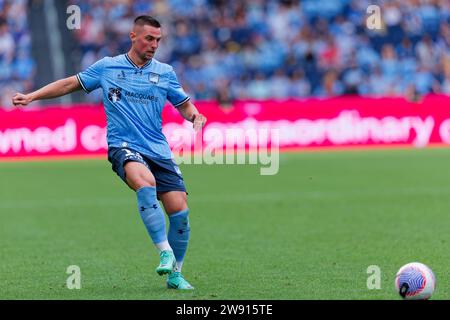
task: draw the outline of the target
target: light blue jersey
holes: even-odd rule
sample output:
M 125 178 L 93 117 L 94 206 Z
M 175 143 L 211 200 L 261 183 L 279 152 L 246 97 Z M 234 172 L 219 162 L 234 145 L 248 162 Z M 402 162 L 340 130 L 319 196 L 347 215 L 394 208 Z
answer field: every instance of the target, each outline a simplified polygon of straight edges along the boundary
M 126 147 L 132 149 L 152 158 L 169 159 L 173 157 L 172 153 L 162 130 L 162 110 L 167 100 L 175 107 L 178 107 L 190 99 L 182 88 L 177 79 L 175 72 L 171 66 L 160 62 L 155 59 L 150 60 L 146 65 L 138 68 L 126 54 L 113 57 L 106 57 L 96 62 L 84 71 L 76 75 L 83 89 L 88 93 L 98 88 L 103 88 L 103 102 L 107 118 L 107 139 L 109 147 Z

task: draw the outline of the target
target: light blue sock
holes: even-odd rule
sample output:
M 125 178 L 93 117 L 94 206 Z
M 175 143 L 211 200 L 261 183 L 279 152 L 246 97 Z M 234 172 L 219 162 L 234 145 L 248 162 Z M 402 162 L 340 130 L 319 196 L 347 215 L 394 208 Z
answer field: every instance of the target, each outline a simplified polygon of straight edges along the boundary
M 162 242 L 167 241 L 166 231 L 165 218 L 164 214 L 157 199 L 155 187 L 142 187 L 135 193 L 137 194 L 138 208 L 143 222 L 154 244 L 157 244 Z
M 181 271 L 181 268 L 188 245 L 190 235 L 189 214 L 189 209 L 185 209 L 185 210 L 169 215 L 169 219 L 170 223 L 168 234 L 168 240 L 170 245 L 173 250 L 177 263 L 177 267 L 178 271 Z

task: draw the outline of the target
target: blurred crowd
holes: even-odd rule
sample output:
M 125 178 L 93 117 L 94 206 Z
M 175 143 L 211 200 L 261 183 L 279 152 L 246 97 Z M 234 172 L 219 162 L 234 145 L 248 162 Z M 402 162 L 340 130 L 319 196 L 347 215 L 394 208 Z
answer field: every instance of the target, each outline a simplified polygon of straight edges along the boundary
M 141 14 L 152 14 L 162 21 L 164 38 L 156 58 L 174 65 L 185 89 L 196 99 L 218 99 L 225 103 L 234 99 L 257 99 L 317 96 L 326 97 L 346 94 L 373 95 L 377 96 L 422 95 L 433 92 L 450 94 L 450 0 L 393 0 L 379 1 L 357 0 L 245 0 L 133 0 L 98 1 L 94 0 L 73 0 L 83 11 L 83 24 L 78 36 L 83 53 L 82 68 L 86 67 L 101 57 L 127 51 L 129 47 L 128 34 L 133 18 Z M 368 6 L 376 3 L 381 7 L 382 30 L 369 30 L 366 25 Z
M 34 63 L 31 52 L 31 40 L 28 25 L 27 13 L 26 8 L 27 4 L 27 0 L 16 0 L 12 1 L 0 0 L 0 106 L 10 105 L 11 96 L 18 91 L 22 92 L 31 90 L 33 87 L 34 69 L 35 71 Z
M 216 99 L 225 105 L 235 99 L 284 99 L 290 97 L 329 97 L 345 94 L 355 94 L 369 96 L 420 96 L 430 93 L 450 94 L 450 0 L 203 0 L 68 0 L 69 4 L 79 5 L 82 13 L 81 28 L 76 34 L 82 56 L 80 71 L 104 56 L 112 56 L 129 51 L 129 33 L 134 17 L 143 14 L 151 14 L 163 23 L 163 38 L 155 58 L 173 65 L 185 90 L 195 99 Z M 29 40 L 23 8 L 24 1 L 14 1 L 8 6 L 0 0 L 1 13 L 0 18 L 0 81 L 7 79 L 24 87 L 28 86 L 34 72 L 29 54 Z M 371 30 L 367 26 L 367 8 L 373 4 L 379 5 L 382 19 L 381 30 Z M 90 100 L 101 100 L 100 91 L 89 96 Z

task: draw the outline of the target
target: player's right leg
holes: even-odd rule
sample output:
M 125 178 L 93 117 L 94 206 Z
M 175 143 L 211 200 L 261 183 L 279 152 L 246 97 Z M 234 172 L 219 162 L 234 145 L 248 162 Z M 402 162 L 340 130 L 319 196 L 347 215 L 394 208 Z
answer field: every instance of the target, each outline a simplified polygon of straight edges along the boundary
M 165 216 L 157 198 L 155 179 L 147 164 L 143 158 L 139 153 L 129 149 L 111 148 L 109 151 L 108 158 L 112 164 L 113 169 L 132 190 L 136 191 L 139 212 L 143 222 L 153 242 L 160 253 L 160 265 L 156 268 L 156 272 L 160 275 L 170 273 L 175 269 L 176 260 L 172 249 L 169 244 L 166 233 Z

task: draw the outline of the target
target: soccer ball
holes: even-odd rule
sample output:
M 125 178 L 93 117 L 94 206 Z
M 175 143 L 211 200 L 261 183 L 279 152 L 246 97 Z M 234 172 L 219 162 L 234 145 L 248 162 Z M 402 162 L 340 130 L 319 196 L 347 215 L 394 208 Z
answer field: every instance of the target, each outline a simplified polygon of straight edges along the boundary
M 431 269 L 422 263 L 414 262 L 413 263 L 409 263 L 401 267 L 397 273 L 395 283 L 396 290 L 400 295 L 403 298 L 407 300 L 425 300 L 430 298 L 435 289 L 435 277 Z

